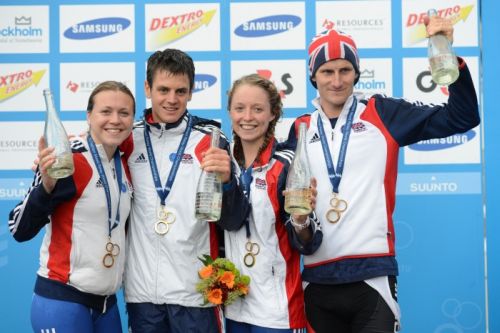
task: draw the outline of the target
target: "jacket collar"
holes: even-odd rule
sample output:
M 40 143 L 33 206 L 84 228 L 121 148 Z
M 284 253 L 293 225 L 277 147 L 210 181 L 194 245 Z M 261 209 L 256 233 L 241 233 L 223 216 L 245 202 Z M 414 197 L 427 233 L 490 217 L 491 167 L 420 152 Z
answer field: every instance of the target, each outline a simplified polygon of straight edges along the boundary
M 154 122 L 152 114 L 152 108 L 150 108 L 144 110 L 144 119 L 147 124 L 156 128 L 161 129 L 169 129 L 178 127 L 184 120 L 186 118 L 187 118 L 188 113 L 187 109 L 186 111 L 176 122 L 172 123 L 158 123 Z
M 185 131 L 189 114 L 187 110 L 176 122 L 172 123 L 158 123 L 154 122 L 152 115 L 152 109 L 150 108 L 144 111 L 144 122 L 147 127 L 153 133 L 157 133 L 161 137 L 164 133 L 175 134 L 183 133 Z

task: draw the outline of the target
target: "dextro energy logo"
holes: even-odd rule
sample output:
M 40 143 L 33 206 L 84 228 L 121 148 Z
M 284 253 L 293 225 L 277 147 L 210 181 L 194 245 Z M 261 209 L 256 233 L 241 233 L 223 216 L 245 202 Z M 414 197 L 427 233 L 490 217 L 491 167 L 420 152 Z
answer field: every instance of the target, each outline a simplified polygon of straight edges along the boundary
M 175 41 L 195 31 L 204 25 L 209 25 L 217 9 L 206 11 L 200 9 L 194 11 L 178 15 L 162 17 L 152 18 L 148 29 L 151 34 L 149 43 L 151 48 L 157 48 Z
M 66 38 L 77 40 L 84 40 L 100 38 L 115 34 L 120 32 L 126 29 L 130 26 L 131 22 L 127 18 L 113 17 L 103 18 L 95 19 L 78 23 L 74 25 L 69 28 L 63 33 Z
M 420 142 L 410 145 L 409 148 L 416 151 L 433 151 L 446 149 L 466 144 L 470 141 L 476 136 L 476 133 L 473 129 L 465 133 L 457 134 L 444 138 L 433 139 L 420 141 Z
M 14 73 L 6 74 L 0 74 L 0 103 L 22 92 L 28 88 L 33 85 L 38 85 L 44 74 L 45 74 L 46 70 L 33 71 L 32 68 L 24 71 Z
M 32 16 L 20 16 L 18 17 L 14 17 L 14 25 L 7 26 L 0 29 L 0 37 L 11 38 L 23 37 L 24 38 L 41 38 L 43 35 L 43 29 L 37 28 L 32 27 Z
M 255 19 L 244 23 L 237 27 L 234 31 L 235 34 L 242 37 L 260 37 L 272 35 L 277 34 L 288 31 L 299 25 L 301 22 L 301 18 L 297 16 L 293 15 L 272 15 L 274 16 L 269 16 Z
M 194 93 L 205 90 L 212 86 L 217 82 L 217 78 L 215 76 L 208 74 L 196 74 L 195 76 L 193 92 Z
M 424 23 L 424 19 L 428 13 L 422 12 L 420 13 L 410 13 L 406 19 L 405 27 L 407 30 L 407 36 L 408 44 L 411 45 L 417 44 L 427 38 L 426 31 Z M 441 8 L 437 8 L 438 14 L 440 17 L 447 18 L 451 18 L 453 25 L 454 25 L 461 21 L 466 21 L 471 12 L 475 5 L 460 6 L 462 5 L 456 5 L 452 7 Z

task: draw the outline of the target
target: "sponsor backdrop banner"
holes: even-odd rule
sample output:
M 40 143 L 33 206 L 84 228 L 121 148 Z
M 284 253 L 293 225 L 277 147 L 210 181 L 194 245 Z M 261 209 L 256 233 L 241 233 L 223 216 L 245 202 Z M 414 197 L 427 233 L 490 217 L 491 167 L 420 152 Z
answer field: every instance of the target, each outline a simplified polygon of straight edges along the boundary
M 454 48 L 469 64 L 478 95 L 482 96 L 480 30 L 489 28 L 480 20 L 480 2 L 476 0 L 411 1 L 367 0 L 339 1 L 174 1 L 114 0 L 103 4 L 98 1 L 44 0 L 22 1 L 4 0 L 0 6 L 0 215 L 0 332 L 27 332 L 31 330 L 29 314 L 41 235 L 22 245 L 13 240 L 7 226 L 8 212 L 24 195 L 31 182 L 31 164 L 36 155 L 37 141 L 42 132 L 45 114 L 42 90 L 48 87 L 53 88 L 57 107 L 70 133 L 77 134 L 86 130 L 85 109 L 89 92 L 103 80 L 113 79 L 125 83 L 137 97 L 138 119 L 142 114 L 142 109 L 150 105 L 144 94 L 145 66 L 148 56 L 157 49 L 177 48 L 187 51 L 194 59 L 196 67 L 195 89 L 189 107 L 192 114 L 221 120 L 224 133 L 231 134 L 227 110 L 226 93 L 232 81 L 245 74 L 256 73 L 275 82 L 282 94 L 285 108 L 284 117 L 278 124 L 277 136 L 283 140 L 294 117 L 312 111 L 311 101 L 317 93 L 309 83 L 307 69 L 307 42 L 318 32 L 332 26 L 351 34 L 357 43 L 361 59 L 361 77 L 355 88 L 368 96 L 378 93 L 435 104 L 447 101 L 448 91 L 432 82 L 426 56 L 427 50 L 423 18 L 428 8 L 436 8 L 440 16 L 452 18 L 455 31 Z M 487 327 L 484 244 L 482 126 L 465 133 L 447 138 L 416 143 L 400 150 L 396 213 L 397 251 L 400 270 L 398 294 L 403 315 L 402 320 L 404 332 L 485 332 Z M 127 318 L 120 295 L 120 307 L 125 330 Z

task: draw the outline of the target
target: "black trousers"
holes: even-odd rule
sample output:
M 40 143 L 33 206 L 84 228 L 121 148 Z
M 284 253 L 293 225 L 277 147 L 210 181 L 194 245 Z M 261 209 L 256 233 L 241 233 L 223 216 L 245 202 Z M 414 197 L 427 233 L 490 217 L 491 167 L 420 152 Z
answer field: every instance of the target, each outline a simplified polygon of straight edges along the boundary
M 316 333 L 391 333 L 395 332 L 395 316 L 387 304 L 377 291 L 361 280 L 360 282 L 334 285 L 315 284 L 311 283 L 305 288 L 305 307 L 307 318 L 309 323 Z M 389 277 L 389 283 L 392 294 L 395 299 L 396 281 L 396 277 Z

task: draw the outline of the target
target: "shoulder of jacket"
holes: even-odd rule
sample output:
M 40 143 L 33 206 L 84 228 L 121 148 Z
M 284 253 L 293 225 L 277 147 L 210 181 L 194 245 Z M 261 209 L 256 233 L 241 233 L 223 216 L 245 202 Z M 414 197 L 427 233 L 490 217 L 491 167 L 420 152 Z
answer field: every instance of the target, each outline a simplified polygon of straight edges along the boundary
M 84 142 L 85 139 L 81 137 L 75 137 L 71 139 L 70 142 L 72 153 L 83 153 L 87 151 L 88 151 Z
M 294 156 L 294 151 L 291 149 L 287 148 L 287 146 L 283 143 L 278 143 L 274 152 L 273 157 L 275 159 L 287 165 L 291 164 L 292 161 Z
M 143 129 L 145 126 L 145 120 L 143 119 L 142 119 L 135 121 L 133 124 L 133 130 L 138 129 Z
M 193 129 L 200 131 L 204 133 L 211 133 L 212 131 L 215 127 L 220 128 L 221 128 L 221 124 L 218 122 L 214 120 L 207 119 L 195 116 L 192 116 L 193 120 L 193 126 L 192 124 Z
M 310 119 L 312 115 L 311 113 L 307 113 L 303 114 L 297 117 L 294 122 L 309 122 Z
M 198 131 L 204 134 L 211 134 L 214 129 L 217 128 L 221 129 L 221 124 L 218 122 L 214 120 L 202 118 L 196 116 L 192 116 L 193 118 L 193 124 L 192 126 L 193 130 Z M 221 130 L 221 136 L 224 140 L 228 141 L 228 140 L 224 133 Z

